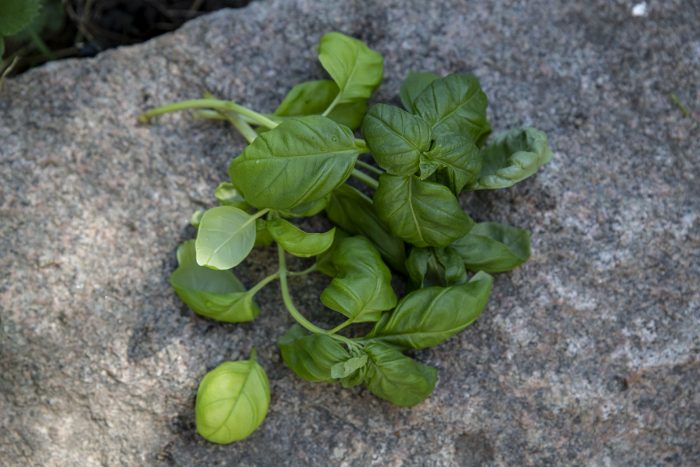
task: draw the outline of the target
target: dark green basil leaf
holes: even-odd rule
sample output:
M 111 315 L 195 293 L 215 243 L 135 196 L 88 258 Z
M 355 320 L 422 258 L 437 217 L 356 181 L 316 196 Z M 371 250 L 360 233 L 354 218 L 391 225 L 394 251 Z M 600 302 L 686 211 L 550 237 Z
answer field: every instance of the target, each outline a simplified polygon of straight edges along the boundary
M 391 286 L 391 273 L 370 241 L 364 237 L 357 236 L 344 239 L 333 251 L 332 262 L 336 275 L 329 285 L 323 291 L 320 298 L 324 305 L 346 316 L 356 322 L 371 322 L 376 321 L 381 317 L 381 312 L 393 308 L 396 304 L 397 298 Z
M 406 295 L 399 303 L 394 311 L 383 316 L 368 336 L 372 338 L 379 338 L 384 342 L 406 348 L 420 349 L 437 345 L 464 329 L 480 315 L 486 305 L 492 289 L 493 278 L 485 272 L 479 272 L 465 284 L 446 287 L 431 287 L 419 289 Z
M 244 322 L 254 320 L 258 315 L 260 310 L 253 299 L 253 295 L 248 292 L 232 271 L 227 270 L 223 271 L 210 269 L 198 265 L 195 259 L 195 243 L 192 239 L 181 244 L 177 251 L 179 267 L 170 275 L 170 282 L 179 297 L 196 313 L 202 316 L 225 322 Z
M 401 84 L 400 91 L 400 98 L 405 109 L 411 112 L 415 112 L 414 102 L 423 90 L 431 83 L 441 76 L 431 72 L 410 72 Z
M 491 273 L 495 273 L 509 271 L 523 264 L 530 257 L 530 233 L 526 230 L 493 222 L 478 223 L 463 237 L 455 241 L 451 246 L 462 258 L 468 269 L 475 271 L 481 270 Z
M 452 285 L 467 283 L 467 275 L 463 261 L 460 255 L 453 249 L 449 247 L 443 248 L 423 248 L 413 247 L 406 262 L 406 268 L 413 284 L 418 288 L 432 286 L 440 286 L 444 287 Z
M 250 206 L 231 182 L 222 182 L 217 187 L 215 191 L 215 196 L 221 205 L 235 207 L 245 211 L 249 210 Z
M 386 174 L 379 176 L 379 186 L 374 195 L 374 204 L 380 218 L 385 221 L 395 235 L 418 247 L 435 246 L 446 246 L 466 233 L 471 227 L 473 222 L 462 209 L 454 194 L 446 187 L 439 184 L 421 180 L 414 176 L 402 177 Z
M 281 215 L 288 218 L 293 218 L 310 217 L 315 215 L 324 210 L 330 198 L 330 194 L 329 194 L 320 199 L 301 204 L 290 209 L 282 210 L 277 210 Z
M 333 256 L 336 250 L 342 241 L 350 235 L 341 229 L 337 227 L 331 247 L 318 256 L 315 264 L 318 271 L 328 276 L 333 277 L 338 273 L 333 263 Z
M 340 342 L 324 334 L 311 334 L 296 323 L 277 341 L 285 365 L 302 378 L 309 381 L 330 381 L 334 379 L 331 372 L 334 365 L 350 360 L 353 356 Z
M 331 193 L 331 198 L 326 208 L 326 212 L 330 220 L 344 230 L 353 234 L 361 234 L 368 238 L 372 241 L 389 265 L 398 271 L 404 271 L 405 253 L 405 247 L 403 242 L 390 233 L 388 226 L 380 219 L 376 212 L 372 201 L 360 192 L 347 184 L 343 184 Z
M 256 235 L 255 240 L 254 247 L 262 247 L 271 245 L 274 240 L 271 235 L 267 229 L 266 221 L 261 218 L 256 218 Z
M 415 112 L 430 124 L 434 135 L 450 133 L 464 135 L 477 142 L 490 132 L 490 125 L 486 118 L 487 99 L 481 88 L 477 79 L 471 75 L 455 73 L 431 82 L 415 100 L 414 104 Z
M 254 246 L 256 235 L 256 227 L 255 218 L 240 209 L 229 206 L 219 206 L 207 210 L 201 218 L 195 244 L 198 264 L 214 269 L 223 270 L 233 268 L 246 258 Z
M 338 94 L 339 88 L 332 80 L 316 80 L 303 82 L 293 87 L 275 111 L 275 116 L 300 116 L 322 114 Z M 351 103 L 337 105 L 329 114 L 328 117 L 341 124 L 357 130 L 367 109 L 365 100 Z
M 378 342 L 366 344 L 365 349 L 369 358 L 369 362 L 365 379 L 365 383 L 370 392 L 379 397 L 400 406 L 413 406 L 421 402 L 431 394 L 437 382 L 437 369 L 418 362 L 404 355 L 394 347 Z
M 308 116 L 286 120 L 273 129 L 263 133 L 258 137 L 236 158 L 230 163 L 229 172 L 234 184 L 244 196 L 247 202 L 259 208 L 270 208 L 280 210 L 288 209 L 323 198 L 348 178 L 353 169 L 355 161 L 360 151 L 350 129 L 322 116 Z
M 250 360 L 224 362 L 205 375 L 198 388 L 195 407 L 197 432 L 208 441 L 220 444 L 226 444 L 246 438 L 260 426 L 266 417 L 270 401 L 269 381 L 263 368 L 251 356 Z
M 368 47 L 361 41 L 337 32 L 330 32 L 323 35 L 319 43 L 319 60 L 324 68 L 334 80 L 339 89 L 338 104 L 366 100 L 380 84 L 383 76 L 383 59 L 381 55 Z
M 362 123 L 362 132 L 368 146 L 377 164 L 393 175 L 412 175 L 418 171 L 421 154 L 430 148 L 431 134 L 428 124 L 423 120 L 397 107 L 385 104 L 376 104 L 370 108 Z
M 267 229 L 270 233 L 275 241 L 286 251 L 298 257 L 309 257 L 319 255 L 328 249 L 333 242 L 335 228 L 323 233 L 308 233 L 303 231 L 291 223 L 281 218 L 275 218 L 267 221 Z
M 522 129 L 514 129 L 498 135 L 493 143 L 484 149 L 482 155 L 483 163 L 477 184 L 474 190 L 506 188 L 534 174 L 539 167 L 551 160 L 552 153 L 548 146 L 546 134 L 533 128 L 524 128 Z
M 430 150 L 423 155 L 420 166 L 421 179 L 425 179 L 438 169 L 442 169 L 437 179 L 447 186 L 456 194 L 460 193 L 464 187 L 475 183 L 481 168 L 481 155 L 478 148 L 468 137 L 452 134 L 443 134 L 436 137 Z

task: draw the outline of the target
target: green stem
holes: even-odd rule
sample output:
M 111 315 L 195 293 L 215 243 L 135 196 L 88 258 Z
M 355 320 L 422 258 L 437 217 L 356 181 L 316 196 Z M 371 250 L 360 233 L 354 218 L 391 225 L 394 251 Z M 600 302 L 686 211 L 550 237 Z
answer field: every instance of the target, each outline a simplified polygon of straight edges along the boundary
M 238 115 L 230 113 L 224 112 L 219 112 L 237 131 L 246 139 L 249 144 L 253 142 L 258 136 L 257 132 L 247 123 L 241 119 Z
M 316 271 L 317 269 L 317 265 L 315 262 L 313 265 L 301 271 L 287 271 L 287 275 L 290 277 L 304 276 Z
M 271 282 L 279 278 L 280 274 L 278 271 L 264 278 L 248 291 L 251 295 L 254 295 Z
M 378 175 L 381 175 L 385 172 L 380 169 L 370 164 L 365 162 L 358 159 L 356 162 L 356 166 L 358 166 L 374 173 Z
M 317 326 L 309 321 L 298 311 L 293 302 L 289 291 L 287 279 L 288 271 L 287 273 L 285 252 L 283 248 L 278 245 L 279 271 L 280 281 L 280 285 L 283 301 L 287 309 L 293 318 L 303 327 L 312 333 L 323 334 L 328 334 L 328 331 Z
M 255 124 L 263 126 L 270 129 L 275 127 L 279 124 L 259 113 L 231 101 L 227 101 L 216 99 L 206 98 L 204 99 L 194 99 L 177 102 L 154 108 L 144 113 L 138 117 L 139 123 L 146 123 L 153 117 L 167 113 L 176 111 L 192 109 L 212 109 L 222 111 L 238 113 L 247 118 Z
M 379 186 L 378 181 L 366 174 L 354 168 L 351 175 L 368 186 L 376 190 Z
M 271 210 L 268 208 L 266 208 L 261 210 L 256 212 L 257 213 L 252 214 L 252 218 L 255 219 L 259 218 L 263 216 L 269 212 Z
M 347 319 L 347 320 L 335 327 L 329 331 L 327 331 L 331 334 L 335 334 L 346 327 L 352 324 L 354 320 L 352 319 Z
M 322 115 L 327 117 L 330 113 L 339 102 L 340 96 L 340 92 L 339 92 L 331 103 L 323 113 Z

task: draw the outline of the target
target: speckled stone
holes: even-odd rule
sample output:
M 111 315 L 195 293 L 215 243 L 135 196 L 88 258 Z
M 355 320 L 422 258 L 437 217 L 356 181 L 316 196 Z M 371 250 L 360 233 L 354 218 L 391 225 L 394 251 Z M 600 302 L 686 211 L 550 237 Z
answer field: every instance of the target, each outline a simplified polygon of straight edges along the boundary
M 700 465 L 700 182 L 700 11 L 693 1 L 649 1 L 646 10 L 629 1 L 570 2 L 558 0 L 470 2 L 458 0 L 421 1 L 276 0 L 255 2 L 245 9 L 218 12 L 190 22 L 176 32 L 141 45 L 108 51 L 93 59 L 57 61 L 5 82 L 0 100 L 0 465 L 422 465 Z M 531 124 L 547 132 L 556 157 L 536 176 L 510 190 L 478 193 L 462 200 L 475 218 L 507 222 L 533 230 L 534 258 L 516 272 L 498 276 L 488 309 L 474 326 L 437 348 L 416 353 L 417 358 L 440 368 L 440 379 L 434 395 L 414 409 L 398 409 L 362 390 L 302 382 L 284 367 L 273 342 L 290 324 L 275 286 L 261 293 L 262 316 L 254 324 L 223 325 L 197 317 L 181 304 L 167 284 L 178 242 L 193 235 L 186 222 L 194 209 L 213 204 L 213 189 L 245 142 L 222 125 L 196 121 L 186 114 L 167 116 L 150 126 L 136 125 L 136 115 L 150 106 L 199 96 L 203 88 L 269 112 L 294 82 L 323 77 L 313 49 L 321 33 L 337 29 L 362 38 L 386 56 L 386 79 L 377 98 L 395 100 L 401 78 L 410 70 L 470 71 L 478 75 L 493 105 L 489 111 L 495 129 Z M 199 378 L 223 360 L 245 357 L 254 345 L 271 379 L 272 403 L 267 421 L 250 439 L 227 447 L 208 444 L 194 433 L 193 402 Z M 275 251 L 262 250 L 239 270 L 248 285 L 274 269 Z M 317 296 L 324 282 L 317 278 L 298 283 L 300 306 L 311 314 L 323 314 Z M 692 113 L 687 118 L 669 97 L 676 94 Z

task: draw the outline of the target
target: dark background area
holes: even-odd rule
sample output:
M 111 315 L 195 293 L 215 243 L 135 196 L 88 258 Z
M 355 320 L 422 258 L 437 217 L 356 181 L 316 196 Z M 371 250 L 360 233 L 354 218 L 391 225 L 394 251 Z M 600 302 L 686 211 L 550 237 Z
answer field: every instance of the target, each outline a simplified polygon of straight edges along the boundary
M 10 74 L 15 75 L 52 59 L 93 56 L 105 49 L 142 42 L 151 38 L 175 29 L 185 22 L 202 14 L 224 8 L 239 8 L 247 5 L 252 0 L 44 0 L 41 11 L 33 26 L 36 30 L 35 38 L 24 32 L 8 39 L 2 70 L 14 63 Z

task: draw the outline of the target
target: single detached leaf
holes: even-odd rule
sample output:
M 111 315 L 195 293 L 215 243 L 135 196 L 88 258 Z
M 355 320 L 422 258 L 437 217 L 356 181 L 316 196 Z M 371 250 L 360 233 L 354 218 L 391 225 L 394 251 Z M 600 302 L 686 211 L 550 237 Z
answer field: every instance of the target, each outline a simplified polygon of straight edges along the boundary
M 431 83 L 441 76 L 431 72 L 410 72 L 401 84 L 400 91 L 400 98 L 405 109 L 411 112 L 415 111 L 414 103 L 416 99 L 425 88 Z
M 383 76 L 383 59 L 381 55 L 368 47 L 361 41 L 337 32 L 331 32 L 323 35 L 319 43 L 319 60 L 324 68 L 334 80 L 339 89 L 338 103 L 355 102 L 359 100 L 366 100 L 380 84 Z
M 258 428 L 265 419 L 270 401 L 269 381 L 264 370 L 252 357 L 250 360 L 224 362 L 205 375 L 198 388 L 195 408 L 197 432 L 211 443 L 226 444 L 246 438 Z
M 338 86 L 332 80 L 316 80 L 301 83 L 293 87 L 275 111 L 275 116 L 294 116 L 321 115 L 333 101 L 339 92 Z M 360 125 L 367 108 L 365 100 L 335 106 L 328 116 L 331 120 L 356 130 Z
M 308 233 L 303 231 L 291 223 L 281 218 L 275 218 L 267 222 L 267 228 L 275 241 L 286 251 L 296 256 L 303 257 L 317 256 L 324 252 L 332 245 L 335 231 L 335 228 L 323 233 Z
M 256 237 L 256 227 L 255 218 L 240 209 L 228 206 L 219 206 L 207 210 L 202 216 L 198 230 L 195 244 L 198 264 L 214 269 L 223 270 L 233 268 L 245 259 L 253 248 Z
M 443 134 L 436 137 L 430 150 L 423 154 L 420 165 L 421 179 L 425 179 L 435 171 L 440 170 L 438 180 L 450 188 L 453 193 L 458 194 L 467 185 L 473 185 L 478 177 L 481 167 L 481 155 L 478 148 L 468 137 L 452 134 Z
M 385 221 L 395 235 L 418 247 L 435 246 L 446 246 L 466 233 L 474 223 L 461 208 L 454 194 L 445 186 L 435 183 L 420 180 L 414 176 L 402 177 L 384 174 L 379 177 L 379 186 L 374 195 L 374 204 L 381 219 Z
M 10 36 L 18 33 L 31 24 L 35 16 L 38 14 L 42 3 L 38 0 L 3 0 L 0 4 L 0 36 Z
M 337 274 L 327 288 L 323 290 L 320 298 L 324 305 L 346 316 L 356 322 L 371 322 L 376 321 L 381 317 L 381 312 L 393 308 L 396 304 L 397 298 L 391 286 L 391 273 L 370 241 L 364 237 L 357 236 L 344 239 L 333 251 L 332 263 Z
M 433 286 L 440 286 L 444 287 L 452 285 L 467 283 L 467 275 L 462 257 L 453 249 L 449 247 L 443 248 L 421 248 L 413 247 L 406 262 L 406 268 L 413 284 L 418 288 Z
M 241 194 L 231 182 L 222 182 L 217 187 L 215 191 L 215 195 L 221 206 L 230 206 L 238 208 L 245 211 L 251 208 L 250 207 Z
M 375 395 L 399 406 L 413 406 L 421 402 L 431 394 L 437 382 L 437 369 L 418 362 L 404 355 L 394 347 L 377 342 L 366 344 L 365 349 L 369 358 L 369 363 L 365 377 L 367 389 Z
M 449 133 L 465 135 L 477 142 L 490 132 L 490 125 L 486 118 L 487 99 L 481 88 L 477 79 L 471 75 L 457 73 L 432 81 L 415 100 L 414 107 L 417 114 L 427 121 L 435 135 Z
M 192 239 L 181 244 L 177 251 L 179 267 L 170 275 L 170 283 L 180 298 L 196 313 L 202 316 L 224 322 L 244 322 L 253 320 L 258 316 L 260 309 L 254 301 L 253 297 L 231 271 L 218 271 L 197 265 L 195 257 L 195 243 Z
M 353 234 L 360 234 L 370 239 L 386 261 L 397 271 L 404 271 L 405 247 L 403 241 L 393 235 L 385 222 L 380 219 L 376 212 L 372 201 L 356 189 L 347 184 L 343 184 L 332 192 L 330 200 L 326 208 L 326 212 L 330 220 L 344 230 Z
M 484 149 L 482 155 L 483 163 L 477 184 L 474 189 L 495 189 L 508 187 L 534 174 L 540 166 L 550 161 L 552 157 L 552 153 L 548 146 L 546 134 L 533 128 L 524 128 L 522 129 L 514 129 L 498 135 L 493 143 Z
M 423 120 L 397 107 L 385 104 L 376 104 L 370 108 L 363 121 L 362 132 L 368 146 L 376 162 L 389 173 L 396 175 L 412 175 L 418 171 L 421 154 L 430 148 L 431 134 L 428 124 Z
M 530 256 L 530 234 L 527 230 L 493 222 L 478 223 L 463 237 L 455 241 L 451 246 L 462 258 L 468 269 L 475 271 L 481 270 L 491 273 L 505 272 L 513 269 L 524 263 Z
M 492 289 L 493 278 L 485 272 L 479 272 L 465 284 L 448 287 L 431 287 L 419 289 L 406 295 L 399 303 L 394 311 L 383 316 L 368 336 L 399 347 L 419 349 L 437 345 L 464 329 L 480 315 L 486 305 Z
M 241 155 L 232 161 L 229 168 L 229 173 L 234 184 L 244 196 L 247 202 L 256 207 L 281 210 L 288 209 L 323 198 L 348 178 L 353 169 L 355 161 L 360 152 L 351 130 L 325 117 L 319 116 L 309 116 L 286 120 L 272 130 L 263 133 L 246 148 Z
M 296 323 L 277 341 L 285 365 L 293 371 L 300 377 L 308 381 L 333 381 L 332 369 L 335 365 L 345 362 L 353 358 L 349 351 L 338 341 L 326 335 L 320 334 L 311 334 Z

